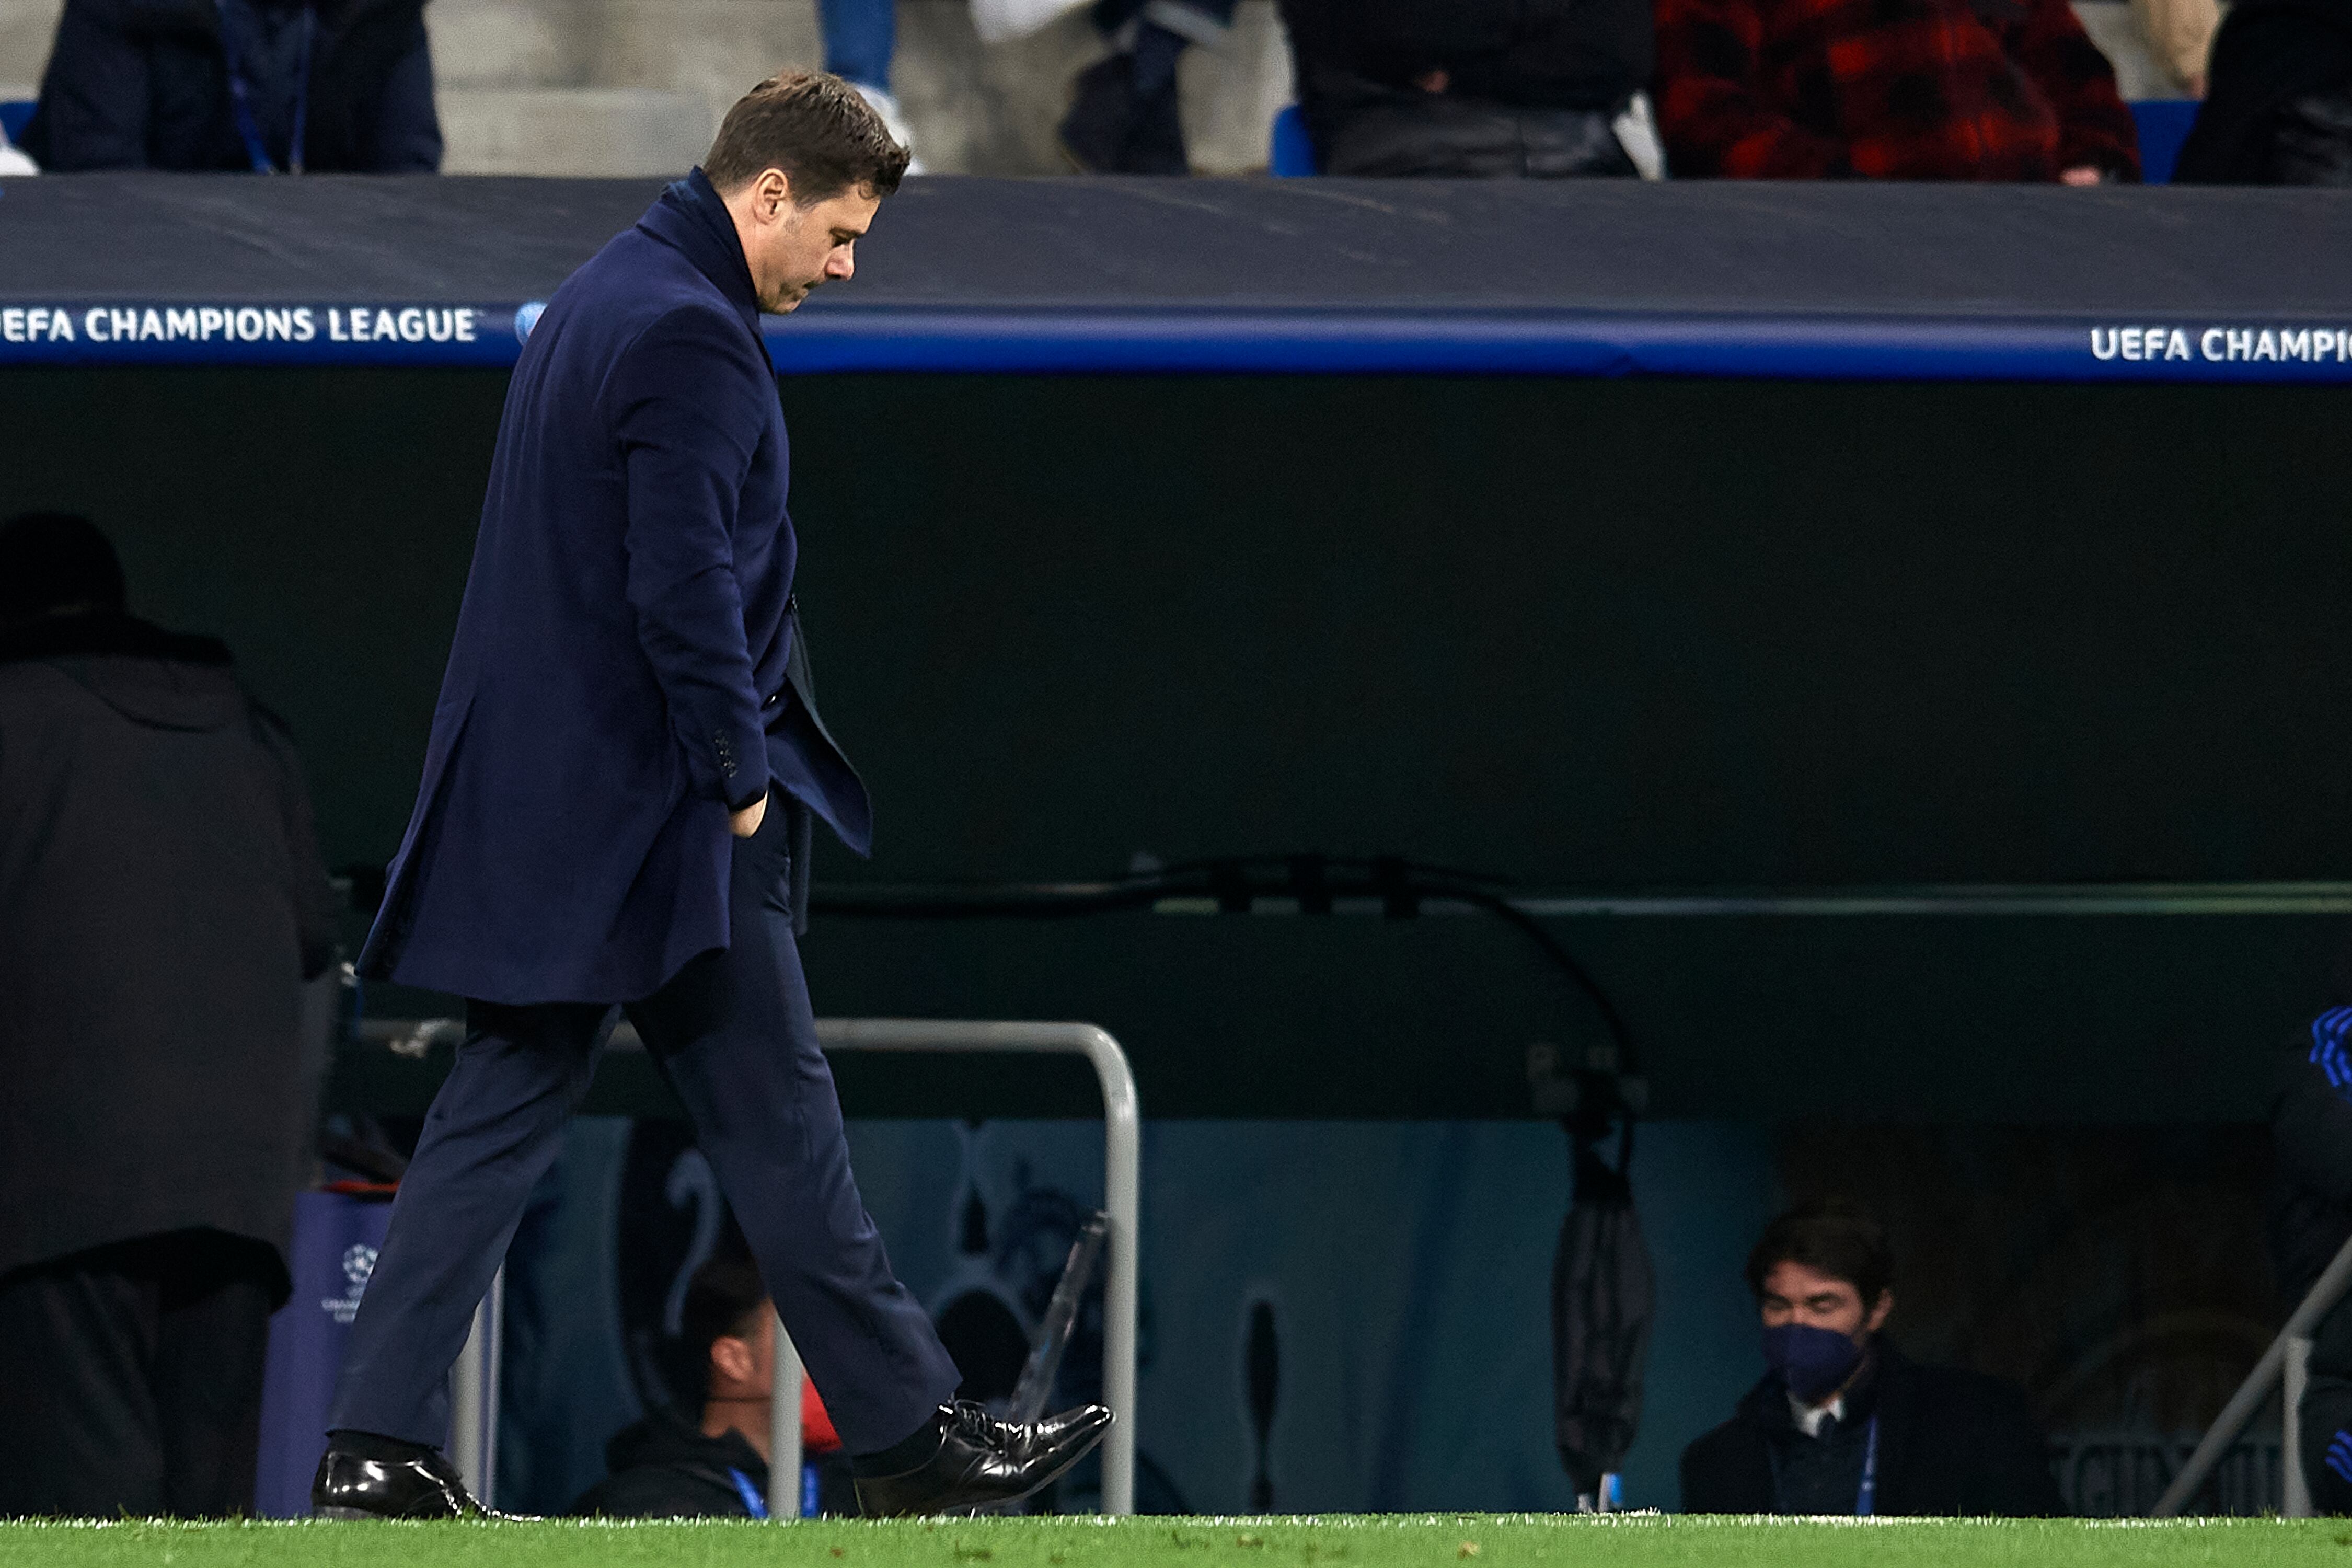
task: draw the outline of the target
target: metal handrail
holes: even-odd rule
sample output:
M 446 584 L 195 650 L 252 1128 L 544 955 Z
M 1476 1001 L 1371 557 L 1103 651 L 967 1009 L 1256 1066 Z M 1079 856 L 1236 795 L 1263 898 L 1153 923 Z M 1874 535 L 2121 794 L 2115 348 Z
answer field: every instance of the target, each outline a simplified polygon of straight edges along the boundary
M 1107 1515 L 1133 1513 L 1137 1338 L 1139 1290 L 1140 1101 L 1128 1060 L 1114 1037 L 1097 1026 L 1080 1023 L 983 1022 L 897 1019 L 819 1020 L 818 1039 L 825 1048 L 901 1051 L 1039 1052 L 1083 1055 L 1094 1066 L 1103 1095 L 1106 1129 L 1105 1208 L 1109 1216 L 1104 1310 L 1104 1402 L 1116 1417 L 1103 1445 L 1101 1506 Z
M 2223 1454 L 2283 1376 L 2291 1342 L 2309 1338 L 2320 1321 L 2352 1289 L 2352 1239 L 2347 1239 L 2225 1406 L 2150 1512 L 2154 1519 L 2171 1519 L 2210 1475 Z M 2291 1403 L 2284 1413 L 2284 1421 L 2292 1427 L 2298 1415 Z
M 1140 1109 L 1131 1068 L 1114 1037 L 1091 1024 L 898 1019 L 818 1019 L 815 1033 L 824 1050 L 1034 1052 L 1084 1055 L 1094 1067 L 1103 1094 L 1106 1128 L 1105 1208 L 1109 1217 L 1104 1326 L 1104 1402 L 1116 1417 L 1103 1445 L 1101 1505 L 1106 1515 L 1133 1512 L 1137 1336 L 1139 1292 Z M 771 1436 L 771 1490 L 779 1518 L 798 1515 L 800 1363 L 787 1338 L 779 1334 Z M 459 1386 L 478 1390 L 478 1416 L 453 1432 L 451 1458 L 469 1477 L 486 1474 L 489 1458 L 481 1447 L 497 1427 L 498 1387 L 485 1365 L 457 1368 Z M 463 1039 L 463 1024 L 445 1018 L 414 1021 L 370 1020 L 361 1024 L 362 1036 L 410 1055 L 421 1055 L 435 1043 Z M 624 1022 L 610 1044 L 621 1049 L 644 1048 L 633 1028 Z M 461 1360 L 489 1354 L 486 1336 L 478 1331 L 470 1338 Z

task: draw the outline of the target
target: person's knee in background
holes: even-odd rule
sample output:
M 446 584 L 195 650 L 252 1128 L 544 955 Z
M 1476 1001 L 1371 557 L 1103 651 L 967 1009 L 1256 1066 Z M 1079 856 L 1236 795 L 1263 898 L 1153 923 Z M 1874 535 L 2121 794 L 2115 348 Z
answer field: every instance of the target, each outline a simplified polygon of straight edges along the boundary
M 1191 172 L 1181 119 L 1178 68 L 1184 51 L 1194 44 L 1221 45 L 1231 26 L 1234 0 L 1099 0 L 1093 10 L 1096 26 L 1112 44 L 1112 52 L 1076 78 L 1072 107 L 1059 126 L 1062 145 L 1074 164 L 1087 173 L 1183 176 Z

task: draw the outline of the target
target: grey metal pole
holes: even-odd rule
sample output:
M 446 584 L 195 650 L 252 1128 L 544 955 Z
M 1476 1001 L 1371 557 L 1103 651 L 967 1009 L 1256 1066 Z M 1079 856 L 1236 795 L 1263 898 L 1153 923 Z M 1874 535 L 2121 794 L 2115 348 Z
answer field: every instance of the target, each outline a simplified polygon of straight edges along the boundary
M 450 1426 L 446 1455 L 467 1488 L 476 1489 L 480 1465 L 479 1439 L 484 1377 L 480 1309 L 478 1305 L 471 1332 L 450 1373 Z
M 2280 1378 L 2287 1349 L 2291 1341 L 2310 1336 L 2321 1319 L 2352 1289 L 2352 1241 L 2347 1239 L 2220 1415 L 2150 1513 L 2156 1519 L 2174 1518 L 2189 1497 L 2204 1483 L 2228 1447 L 2267 1396 L 2272 1385 Z
M 1105 1207 L 1109 1216 L 1105 1305 L 1104 1402 L 1117 1418 L 1103 1445 L 1101 1506 L 1107 1515 L 1132 1514 L 1134 1505 L 1137 1324 L 1139 1289 L 1140 1110 L 1131 1069 L 1115 1038 L 1097 1026 L 1077 1023 L 981 1022 L 887 1019 L 818 1020 L 817 1037 L 827 1048 L 928 1051 L 1042 1051 L 1085 1055 L 1095 1068 L 1103 1094 L 1106 1123 Z
M 2288 1342 L 2283 1365 L 2282 1434 L 2282 1517 L 2310 1518 L 2315 1513 L 2306 1475 L 2303 1468 L 2299 1409 L 2308 1384 L 2309 1359 L 2314 1342 L 2309 1337 L 2298 1337 Z
M 803 1466 L 802 1413 L 804 1368 L 797 1352 L 779 1316 L 775 1318 L 770 1433 L 768 1505 L 770 1520 L 795 1520 L 801 1517 L 802 1479 Z
M 470 1490 L 487 1506 L 492 1506 L 496 1482 L 496 1439 L 499 1412 L 499 1346 L 502 1336 L 504 1269 L 502 1264 L 475 1314 L 468 1338 L 452 1369 L 451 1420 L 447 1456 Z

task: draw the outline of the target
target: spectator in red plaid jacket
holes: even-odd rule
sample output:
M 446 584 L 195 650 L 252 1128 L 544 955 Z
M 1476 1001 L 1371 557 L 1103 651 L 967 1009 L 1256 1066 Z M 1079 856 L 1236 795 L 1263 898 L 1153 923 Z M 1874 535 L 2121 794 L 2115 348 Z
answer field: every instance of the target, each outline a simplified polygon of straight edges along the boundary
M 2113 71 L 2063 0 L 1657 0 L 1658 111 L 1672 172 L 1679 176 L 2060 182 L 2074 185 L 2140 176 L 2134 121 L 2117 93 Z

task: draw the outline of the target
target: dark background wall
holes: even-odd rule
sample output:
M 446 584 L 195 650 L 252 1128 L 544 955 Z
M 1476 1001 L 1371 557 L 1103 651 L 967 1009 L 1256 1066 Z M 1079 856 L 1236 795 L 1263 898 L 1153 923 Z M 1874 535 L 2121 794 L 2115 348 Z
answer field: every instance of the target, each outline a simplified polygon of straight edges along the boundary
M 787 382 L 805 606 L 829 716 L 876 786 L 882 834 L 875 862 L 820 859 L 826 879 L 1036 879 L 1118 872 L 1135 853 L 1384 852 L 1510 874 L 1530 888 L 2352 879 L 2345 726 L 2352 393 L 2325 390 L 1458 380 L 852 378 Z M 398 842 L 468 556 L 504 377 L 447 371 L 0 373 L 0 508 L 72 505 L 98 515 L 121 542 L 143 614 L 223 635 L 304 742 L 332 860 L 381 862 Z M 2266 1053 L 2326 999 L 2341 923 L 2312 919 L 1562 921 L 1634 1026 L 1667 1113 L 2009 1119 L 2256 1116 Z M 1074 924 L 958 927 L 835 921 L 810 938 L 824 1010 L 1097 1017 L 1134 1048 L 1155 1113 L 1453 1116 L 1524 1113 L 1524 1045 L 1591 1037 L 1591 1021 L 1507 931 L 1470 918 L 1289 920 L 1132 916 Z

